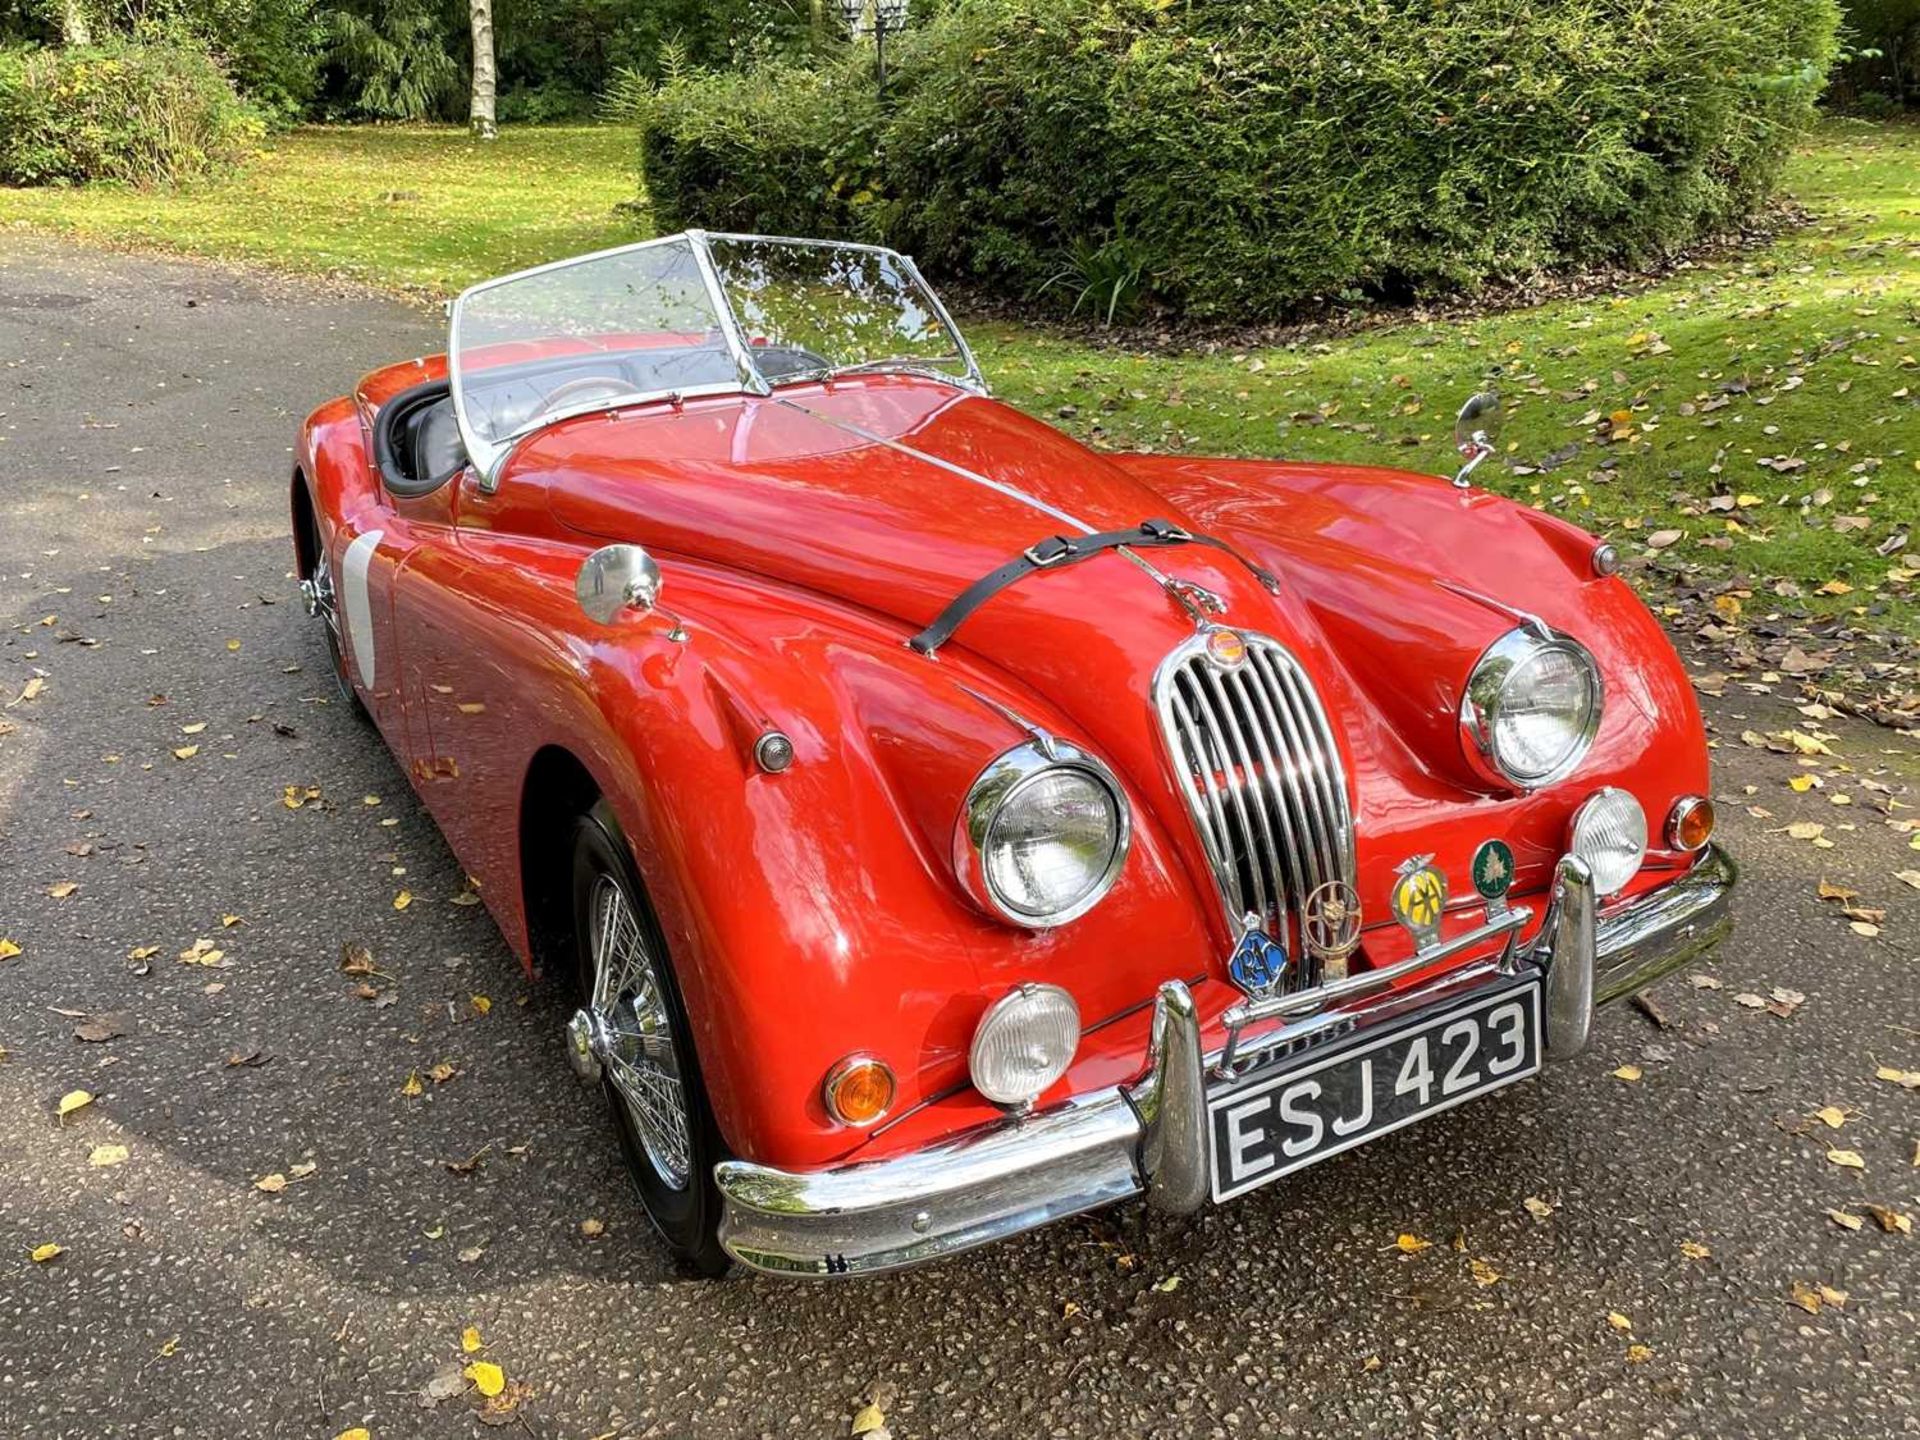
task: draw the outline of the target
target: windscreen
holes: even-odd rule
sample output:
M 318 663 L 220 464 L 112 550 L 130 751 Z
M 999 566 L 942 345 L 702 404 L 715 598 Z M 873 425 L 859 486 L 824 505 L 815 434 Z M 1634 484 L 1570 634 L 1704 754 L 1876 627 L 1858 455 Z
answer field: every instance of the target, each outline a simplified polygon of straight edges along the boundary
M 895 253 L 853 246 L 716 235 L 708 240 L 713 263 L 757 370 L 771 384 L 828 373 L 892 368 L 931 371 L 962 379 L 970 373 L 961 343 L 941 315 L 937 302 L 909 265 Z
M 449 350 L 463 419 L 474 440 L 497 446 L 548 420 L 632 398 L 739 384 L 741 378 L 691 240 L 677 238 L 515 275 L 466 293 L 456 307 Z

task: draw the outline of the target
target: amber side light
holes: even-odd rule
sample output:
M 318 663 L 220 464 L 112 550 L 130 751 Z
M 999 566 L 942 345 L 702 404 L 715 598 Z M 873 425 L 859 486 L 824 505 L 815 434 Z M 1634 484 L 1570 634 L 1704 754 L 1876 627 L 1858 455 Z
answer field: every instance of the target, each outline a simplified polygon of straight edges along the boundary
M 894 1101 L 895 1081 L 891 1071 L 884 1063 L 866 1056 L 854 1055 L 842 1060 L 829 1073 L 824 1084 L 824 1100 L 830 1114 L 838 1123 L 858 1127 L 871 1126 L 884 1116 Z
M 1677 802 L 1669 818 L 1668 829 L 1669 842 L 1676 849 L 1689 852 L 1699 851 L 1707 845 L 1714 831 L 1716 820 L 1715 808 L 1712 801 L 1703 797 L 1689 796 Z

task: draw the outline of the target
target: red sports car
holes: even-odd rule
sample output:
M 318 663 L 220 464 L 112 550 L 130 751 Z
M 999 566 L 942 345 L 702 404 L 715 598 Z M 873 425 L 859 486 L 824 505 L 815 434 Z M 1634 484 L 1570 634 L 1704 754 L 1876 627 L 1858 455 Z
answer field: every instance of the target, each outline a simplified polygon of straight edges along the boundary
M 345 692 L 387 739 L 524 964 L 579 988 L 564 1047 L 577 1073 L 602 1087 L 643 1204 L 675 1252 L 708 1274 L 733 1261 L 783 1275 L 863 1274 L 924 1261 L 1135 1195 L 1174 1213 L 1225 1200 L 1578 1053 L 1598 1005 L 1632 992 L 1725 935 L 1735 870 L 1713 838 L 1704 730 L 1683 667 L 1602 541 L 1467 482 L 1367 467 L 1094 452 L 990 396 L 964 340 L 907 257 L 872 246 L 689 232 L 479 284 L 453 305 L 447 354 L 379 369 L 305 422 L 290 490 L 299 573 Z M 1488 451 L 1478 396 L 1462 414 L 1467 470 Z

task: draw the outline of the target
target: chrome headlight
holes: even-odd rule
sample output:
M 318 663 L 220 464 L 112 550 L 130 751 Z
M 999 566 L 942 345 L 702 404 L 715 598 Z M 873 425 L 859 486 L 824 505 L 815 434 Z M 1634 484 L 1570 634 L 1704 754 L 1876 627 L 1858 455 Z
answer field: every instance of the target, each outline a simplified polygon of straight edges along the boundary
M 1616 787 L 1605 787 L 1595 792 L 1575 813 L 1570 826 L 1568 849 L 1588 865 L 1596 891 L 1604 898 L 1618 893 L 1635 876 L 1645 857 L 1648 844 L 1648 828 L 1644 809 L 1632 793 Z
M 989 1007 L 976 1029 L 969 1053 L 970 1075 L 975 1087 L 988 1099 L 1000 1105 L 1027 1106 L 1064 1074 L 1076 1051 L 1081 1034 L 1078 1007 L 1068 992 L 1055 985 L 1028 983 L 1019 986 Z
M 1015 747 L 993 760 L 971 785 L 959 820 L 954 849 L 956 870 L 972 896 L 986 908 L 1020 925 L 1041 928 L 1061 925 L 1087 912 L 1105 895 L 1117 878 L 1130 837 L 1128 805 L 1116 779 L 1097 759 L 1069 743 L 1048 737 Z
M 1567 776 L 1584 756 L 1600 723 L 1603 684 L 1590 652 L 1569 638 L 1530 624 L 1506 633 L 1484 653 L 1471 672 L 1462 701 L 1460 717 L 1467 757 L 1490 779 L 1526 790 L 1537 789 Z

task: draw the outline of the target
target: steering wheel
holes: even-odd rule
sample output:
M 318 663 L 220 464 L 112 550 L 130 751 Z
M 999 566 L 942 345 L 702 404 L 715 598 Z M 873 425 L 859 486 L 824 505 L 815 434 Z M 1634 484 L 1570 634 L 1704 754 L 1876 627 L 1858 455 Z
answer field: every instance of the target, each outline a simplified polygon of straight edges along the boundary
M 580 377 L 564 382 L 548 394 L 529 418 L 529 423 L 538 422 L 557 410 L 590 398 L 616 399 L 632 393 L 633 385 L 624 378 L 597 375 Z M 596 396 L 596 391 L 605 393 Z

